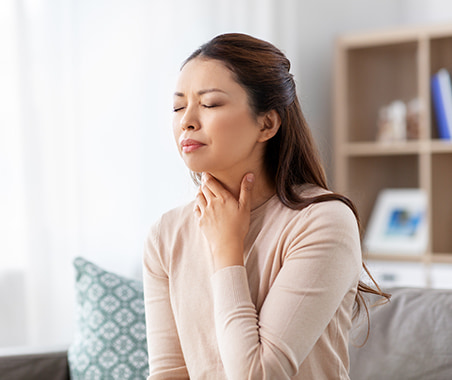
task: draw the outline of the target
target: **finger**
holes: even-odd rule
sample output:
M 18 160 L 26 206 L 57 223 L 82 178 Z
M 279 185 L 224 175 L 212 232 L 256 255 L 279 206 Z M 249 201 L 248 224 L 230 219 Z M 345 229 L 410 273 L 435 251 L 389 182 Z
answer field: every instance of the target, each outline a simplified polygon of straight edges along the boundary
M 197 206 L 201 214 L 205 209 L 207 205 L 207 201 L 205 197 L 200 187 L 200 190 L 199 188 L 198 192 L 195 199 L 195 209 Z
M 247 173 L 243 178 L 241 184 L 241 186 L 239 198 L 239 207 L 246 210 L 250 211 L 251 207 L 251 193 L 254 186 L 254 174 L 252 173 Z
M 223 187 L 221 183 L 211 175 L 207 173 L 204 173 L 203 178 L 203 183 L 204 187 L 208 189 L 212 196 L 220 198 L 225 198 L 226 195 L 227 197 L 227 190 Z
M 216 198 L 216 196 L 207 185 L 203 182 L 200 187 L 200 191 L 203 195 L 208 203 L 215 198 Z
M 198 218 L 200 218 L 202 214 L 200 209 L 199 205 L 195 204 L 194 208 L 193 212 L 194 210 L 194 215 Z

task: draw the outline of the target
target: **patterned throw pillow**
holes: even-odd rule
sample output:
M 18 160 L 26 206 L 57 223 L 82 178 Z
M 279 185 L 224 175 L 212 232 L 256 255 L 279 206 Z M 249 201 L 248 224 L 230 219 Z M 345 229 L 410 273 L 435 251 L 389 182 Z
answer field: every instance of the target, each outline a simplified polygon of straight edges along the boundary
M 74 340 L 69 349 L 68 357 L 71 379 L 76 380 L 108 380 L 112 379 L 125 380 L 129 379 L 144 380 L 148 375 L 148 370 L 143 289 L 140 281 L 125 278 L 106 271 L 82 258 L 76 258 L 74 262 L 76 273 L 77 318 L 75 335 Z

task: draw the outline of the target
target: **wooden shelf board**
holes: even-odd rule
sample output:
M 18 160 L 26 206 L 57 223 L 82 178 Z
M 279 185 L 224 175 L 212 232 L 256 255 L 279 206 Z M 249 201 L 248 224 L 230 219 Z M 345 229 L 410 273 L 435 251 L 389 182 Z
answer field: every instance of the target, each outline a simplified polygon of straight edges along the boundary
M 428 35 L 428 37 L 432 39 L 437 38 L 450 38 L 452 34 L 452 23 L 450 22 L 449 22 L 445 24 L 440 24 L 435 26 L 431 28 L 427 31 Z
M 391 254 L 364 253 L 364 260 L 387 261 L 412 262 L 431 263 L 447 263 L 452 264 L 452 253 L 431 253 L 419 255 L 392 254 Z
M 432 140 L 431 143 L 431 152 L 434 153 L 452 153 L 452 140 Z
M 381 254 L 371 253 L 367 253 L 363 255 L 366 260 L 388 261 L 392 261 L 415 262 L 425 262 L 428 256 L 426 255 L 419 255 L 397 254 Z
M 396 29 L 391 31 L 386 30 L 384 31 L 376 31 L 358 35 L 345 35 L 340 38 L 340 43 L 349 48 L 368 48 L 373 46 L 393 44 L 403 43 L 416 41 L 420 35 L 417 31 L 405 30 L 398 30 Z
M 418 141 L 408 141 L 410 142 L 387 143 L 369 142 L 349 143 L 345 145 L 344 150 L 344 154 L 352 156 L 366 156 L 402 154 L 418 154 L 421 149 L 421 143 Z
M 392 44 L 414 42 L 424 38 L 437 38 L 450 37 L 452 33 L 452 23 L 448 23 L 431 25 L 408 27 L 400 27 L 391 29 L 377 30 L 356 34 L 343 34 L 339 40 L 344 47 L 351 48 L 367 48 L 380 45 L 386 46 Z
M 435 263 L 452 263 L 452 253 L 434 253 L 431 257 L 432 262 Z
M 452 153 L 452 140 L 440 140 L 436 139 L 429 141 L 419 141 L 397 142 L 390 143 L 370 142 L 354 142 L 345 144 L 343 148 L 343 154 L 350 156 L 367 156 L 390 155 L 395 155 L 393 154 L 402 155 L 417 154 L 426 152 L 429 153 Z

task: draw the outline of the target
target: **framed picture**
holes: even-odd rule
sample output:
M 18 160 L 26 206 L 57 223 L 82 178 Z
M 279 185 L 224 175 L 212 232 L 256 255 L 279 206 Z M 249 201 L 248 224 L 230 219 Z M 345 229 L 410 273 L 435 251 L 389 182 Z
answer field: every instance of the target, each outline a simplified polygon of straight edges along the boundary
M 373 210 L 364 239 L 364 245 L 369 253 L 380 254 L 421 254 L 426 250 L 428 238 L 427 211 L 427 198 L 425 192 L 420 189 L 386 189 L 380 192 Z

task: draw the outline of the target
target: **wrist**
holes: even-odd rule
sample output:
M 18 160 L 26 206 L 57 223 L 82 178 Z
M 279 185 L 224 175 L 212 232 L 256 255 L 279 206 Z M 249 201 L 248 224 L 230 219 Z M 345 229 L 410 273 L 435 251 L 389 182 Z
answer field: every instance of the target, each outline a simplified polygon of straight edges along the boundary
M 234 245 L 225 245 L 216 249 L 212 252 L 214 263 L 215 271 L 229 266 L 238 266 L 236 265 L 242 266 L 244 265 L 243 252 L 244 251 L 243 244 L 236 244 Z

